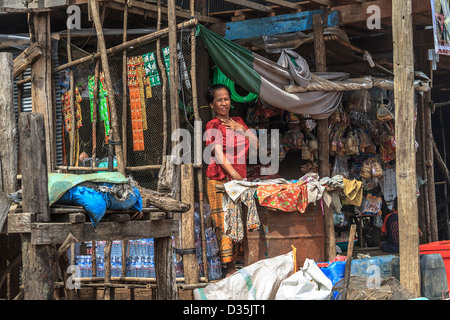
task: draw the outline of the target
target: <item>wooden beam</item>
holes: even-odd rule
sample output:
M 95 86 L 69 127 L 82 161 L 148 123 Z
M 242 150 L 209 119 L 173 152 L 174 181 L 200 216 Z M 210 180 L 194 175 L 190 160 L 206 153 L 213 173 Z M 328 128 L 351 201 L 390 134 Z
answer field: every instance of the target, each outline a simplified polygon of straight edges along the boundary
M 19 119 L 20 145 L 20 156 L 23 179 L 22 184 L 23 199 L 22 204 L 24 211 L 35 213 L 36 220 L 45 224 L 49 224 L 50 218 L 48 186 L 47 156 L 45 138 L 45 123 L 43 114 L 29 113 L 21 113 Z M 22 234 L 22 259 L 23 267 L 22 280 L 24 287 L 24 298 L 27 300 L 52 300 L 54 295 L 54 285 L 52 255 L 50 245 L 40 246 L 33 245 L 30 234 Z
M 301 8 L 301 6 L 299 4 L 282 0 L 264 0 L 264 2 L 265 2 L 277 5 L 281 7 L 287 8 L 295 10 L 300 10 Z
M 5 52 L 1 52 L 0 55 L 0 190 L 7 194 L 12 193 L 17 191 L 17 175 L 18 171 L 17 160 L 17 140 L 18 142 L 14 105 L 14 94 L 13 71 L 13 57 L 11 53 Z
M 396 146 L 396 171 L 398 202 L 400 269 L 400 282 L 403 287 L 419 297 L 421 290 L 420 281 L 418 218 L 418 213 L 416 187 L 416 162 L 414 120 L 414 60 L 412 20 L 412 0 L 399 0 L 392 2 L 393 49 L 394 73 L 394 91 L 396 110 L 395 118 Z
M 158 6 L 153 4 L 139 1 L 128 0 L 128 9 L 129 13 L 144 15 L 145 14 L 153 13 L 153 18 L 156 18 L 156 14 L 158 10 Z M 222 19 L 216 18 L 201 14 L 196 12 L 194 16 L 197 19 L 201 22 L 206 23 L 219 23 L 224 22 Z M 175 10 L 175 16 L 184 19 L 190 19 L 193 17 L 189 11 L 179 10 Z M 120 7 L 114 5 L 121 4 L 123 11 L 123 6 L 126 2 L 126 0 L 115 0 L 112 2 L 107 3 L 107 6 L 116 9 L 120 9 Z M 165 19 L 168 19 L 168 7 L 161 7 L 161 12 Z
M 379 0 L 377 1 L 371 1 L 363 2 L 359 4 L 350 4 L 332 7 L 332 11 L 339 11 L 341 15 L 343 25 L 361 22 L 366 22 L 369 17 L 370 17 L 371 13 L 367 13 L 367 8 L 372 5 L 377 5 L 380 9 L 380 19 L 391 18 L 393 15 L 393 5 L 392 0 Z M 431 11 L 430 3 L 427 1 L 412 1 L 412 13 L 416 13 L 429 12 Z
M 247 39 L 259 36 L 281 34 L 309 30 L 313 30 L 313 24 L 312 17 L 316 14 L 324 15 L 322 10 L 314 10 L 310 11 L 300 12 L 295 13 L 248 20 L 229 22 L 224 26 L 224 37 L 230 40 Z M 337 13 L 336 11 L 329 14 L 327 18 L 327 23 L 328 27 L 338 26 L 340 23 L 338 11 Z
M 330 176 L 329 153 L 328 119 L 323 119 L 318 121 L 318 139 L 319 169 L 319 174 L 321 178 Z M 314 47 L 316 66 L 316 72 L 326 72 L 327 69 L 326 64 L 326 51 L 325 42 L 323 34 L 323 22 L 321 14 L 315 14 L 313 18 Z M 326 261 L 333 259 L 336 255 L 336 245 L 333 218 L 333 212 L 331 208 L 323 205 L 323 224 L 325 237 L 324 246 L 324 256 Z
M 28 47 L 18 56 L 14 59 L 14 63 L 13 76 L 14 80 L 17 77 L 27 69 L 42 53 L 42 51 L 38 43 L 35 42 Z
M 259 11 L 269 13 L 271 13 L 275 11 L 270 7 L 256 3 L 251 1 L 243 0 L 222 0 L 225 2 L 231 3 L 239 6 L 253 9 Z
M 182 229 L 181 236 L 182 248 L 189 250 L 193 249 L 191 252 L 183 254 L 183 259 L 184 273 L 186 284 L 193 284 L 199 282 L 199 268 L 195 250 L 194 207 L 195 196 L 194 181 L 194 169 L 192 164 L 181 164 L 181 198 L 185 201 L 191 204 L 191 209 L 182 215 L 181 224 Z
M 55 107 L 53 103 L 53 86 L 54 86 L 52 70 L 51 45 L 50 13 L 41 13 L 32 15 L 32 21 L 34 28 L 36 41 L 40 46 L 42 53 L 31 66 L 31 77 L 32 81 L 31 92 L 32 108 L 33 112 L 43 114 L 45 121 L 45 135 L 47 158 L 47 165 L 49 172 L 53 171 L 56 162 L 55 139 L 55 128 L 56 124 L 55 113 Z
M 78 224 L 53 222 L 51 223 L 31 223 L 31 240 L 34 245 L 57 244 L 63 243 L 68 233 L 72 233 L 80 242 L 93 241 L 111 241 L 119 239 L 123 240 L 166 237 L 172 235 L 178 234 L 178 221 L 171 219 L 165 219 L 161 220 L 148 220 L 121 222 L 100 222 L 95 229 L 92 226 L 91 222 L 80 223 Z

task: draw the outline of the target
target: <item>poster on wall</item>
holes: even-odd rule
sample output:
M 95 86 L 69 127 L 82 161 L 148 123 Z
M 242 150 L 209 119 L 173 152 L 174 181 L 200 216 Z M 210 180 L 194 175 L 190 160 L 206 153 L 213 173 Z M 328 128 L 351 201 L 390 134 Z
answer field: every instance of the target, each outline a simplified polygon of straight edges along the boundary
M 450 11 L 449 6 L 450 0 L 431 0 L 431 4 L 433 20 L 434 39 L 435 47 L 435 53 L 443 55 L 450 55 Z

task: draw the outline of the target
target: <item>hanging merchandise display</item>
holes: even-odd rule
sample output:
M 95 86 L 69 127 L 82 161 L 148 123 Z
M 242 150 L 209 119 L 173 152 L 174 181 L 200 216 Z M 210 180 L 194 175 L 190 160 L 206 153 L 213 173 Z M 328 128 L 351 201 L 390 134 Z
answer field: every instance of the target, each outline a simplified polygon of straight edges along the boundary
M 225 76 L 221 70 L 216 66 L 214 69 L 213 82 L 213 84 L 222 84 L 226 86 L 230 89 L 231 93 L 231 99 L 236 102 L 242 103 L 249 102 L 256 100 L 259 97 L 255 94 L 250 92 L 245 96 L 241 96 L 236 92 L 235 83 Z
M 63 103 L 62 109 L 64 120 L 64 125 L 66 133 L 70 133 L 72 129 L 72 125 L 73 117 L 71 109 L 71 94 L 70 90 L 62 94 L 61 102 Z M 79 129 L 82 125 L 82 118 L 80 102 L 83 100 L 77 88 L 75 88 L 74 108 L 75 116 L 75 129 Z
M 98 109 L 99 117 L 100 121 L 103 121 L 105 130 L 105 142 L 108 142 L 110 129 L 109 108 L 107 99 L 108 95 L 104 85 L 104 73 L 100 72 L 98 88 Z M 90 108 L 91 122 L 93 122 L 93 117 L 94 87 L 95 80 L 94 76 L 88 76 L 88 88 L 90 103 Z
M 143 130 L 147 130 L 147 117 L 146 113 L 145 94 L 145 90 L 146 84 L 148 88 L 149 87 L 149 83 L 144 80 L 147 78 L 145 75 L 143 57 L 139 56 L 135 59 L 137 59 L 136 67 L 137 73 L 139 90 L 140 100 L 141 111 L 142 123 Z
M 179 64 L 178 76 L 179 88 L 181 88 L 181 82 L 185 82 L 184 83 L 187 89 L 191 89 L 191 85 L 188 72 L 185 61 L 184 56 L 181 50 L 179 43 L 177 43 L 177 57 Z M 166 68 L 167 74 L 170 80 L 169 74 L 170 70 L 170 62 L 169 47 L 166 47 L 162 49 L 164 63 Z
M 144 137 L 143 133 L 144 127 L 142 110 L 145 109 L 145 100 L 144 103 L 144 107 L 143 109 L 141 101 L 143 98 L 143 93 L 141 89 L 144 86 L 139 84 L 142 80 L 141 67 L 143 63 L 143 59 L 141 64 L 139 57 L 127 57 L 127 82 L 129 90 L 130 100 L 130 109 L 132 126 L 133 148 L 134 151 L 140 151 L 144 150 Z
M 98 93 L 99 99 L 99 110 L 100 120 L 104 122 L 105 132 L 105 143 L 109 142 L 110 128 L 111 128 L 110 124 L 108 96 L 108 93 L 107 88 L 105 84 L 105 79 L 103 71 L 100 72 L 99 81 L 99 95 Z
M 161 83 L 154 52 L 144 54 L 143 57 L 145 72 L 149 79 L 150 85 L 152 87 L 160 85 Z

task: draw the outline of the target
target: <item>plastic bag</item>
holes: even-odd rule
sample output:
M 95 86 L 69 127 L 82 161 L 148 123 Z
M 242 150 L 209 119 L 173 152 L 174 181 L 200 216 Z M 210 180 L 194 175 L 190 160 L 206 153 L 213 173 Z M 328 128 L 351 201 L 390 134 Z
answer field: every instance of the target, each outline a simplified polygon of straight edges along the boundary
M 333 286 L 331 281 L 322 271 L 313 260 L 307 258 L 304 263 L 303 267 L 297 272 L 288 278 L 282 281 L 275 298 L 277 300 L 329 300 L 332 295 L 332 288 Z
M 361 211 L 363 215 L 373 216 L 377 216 L 381 214 L 382 198 L 380 197 L 375 196 L 369 193 L 363 200 L 361 207 Z
M 311 149 L 308 145 L 304 145 L 302 148 L 302 160 L 313 160 L 313 154 Z
M 294 251 L 273 258 L 265 259 L 256 262 L 239 270 L 230 276 L 214 283 L 211 283 L 203 288 L 198 288 L 193 290 L 193 296 L 195 300 L 271 300 L 275 299 L 278 290 L 282 282 L 294 273 Z
M 376 154 L 376 148 L 374 144 L 370 138 L 364 131 L 360 131 L 358 134 L 360 144 L 359 145 L 359 150 L 364 153 L 371 154 Z
M 394 119 L 394 115 L 389 111 L 386 105 L 382 104 L 381 104 L 377 111 L 377 119 L 381 121 L 388 121 Z
M 335 158 L 335 160 L 332 172 L 332 176 L 341 175 L 346 178 L 350 177 L 349 176 L 348 161 L 349 157 L 347 156 L 338 156 L 338 154 Z
M 345 141 L 346 151 L 346 155 L 352 155 L 357 154 L 359 153 L 358 144 L 358 139 L 356 135 L 351 132 L 347 137 Z

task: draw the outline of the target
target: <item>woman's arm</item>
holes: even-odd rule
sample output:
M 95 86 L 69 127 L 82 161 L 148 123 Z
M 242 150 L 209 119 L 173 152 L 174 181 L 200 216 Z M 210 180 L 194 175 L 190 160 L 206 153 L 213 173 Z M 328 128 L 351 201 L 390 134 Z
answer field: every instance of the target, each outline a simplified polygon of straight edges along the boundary
M 243 178 L 234 168 L 230 163 L 227 158 L 223 152 L 223 146 L 219 144 L 214 145 L 214 150 L 215 156 L 218 162 L 223 169 L 231 176 L 233 180 L 243 180 Z

